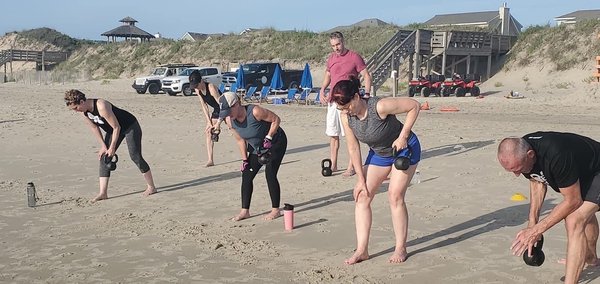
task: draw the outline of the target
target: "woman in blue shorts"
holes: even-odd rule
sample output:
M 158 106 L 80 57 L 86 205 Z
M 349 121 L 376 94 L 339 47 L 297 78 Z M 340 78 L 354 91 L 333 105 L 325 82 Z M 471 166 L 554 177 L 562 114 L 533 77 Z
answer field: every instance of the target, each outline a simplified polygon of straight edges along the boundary
M 407 257 L 406 244 L 408 225 L 408 215 L 404 198 L 411 179 L 414 174 L 420 160 L 421 150 L 418 138 L 411 130 L 419 114 L 420 105 L 417 101 L 407 98 L 386 98 L 374 97 L 363 99 L 359 93 L 360 82 L 352 76 L 349 80 L 344 80 L 337 83 L 332 90 L 333 99 L 343 114 L 341 118 L 347 140 L 350 157 L 356 172 L 357 182 L 354 188 L 353 195 L 355 202 L 355 217 L 357 240 L 357 247 L 355 253 L 344 262 L 348 264 L 352 264 L 369 259 L 368 244 L 372 218 L 371 203 L 379 187 L 390 176 L 388 195 L 396 241 L 395 250 L 389 260 L 393 263 L 400 263 L 405 261 Z M 409 157 L 410 165 L 407 170 L 398 170 L 393 166 L 395 158 L 400 156 Z M 368 145 L 370 149 L 363 168 L 361 166 L 361 155 L 359 141 Z M 404 124 L 397 119 L 396 114 L 406 113 L 406 119 Z

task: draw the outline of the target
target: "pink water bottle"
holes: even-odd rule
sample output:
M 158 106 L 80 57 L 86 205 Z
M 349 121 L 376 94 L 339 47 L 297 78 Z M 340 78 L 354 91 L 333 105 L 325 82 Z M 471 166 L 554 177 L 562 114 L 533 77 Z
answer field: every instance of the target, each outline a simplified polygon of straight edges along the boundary
M 292 231 L 294 227 L 294 206 L 290 204 L 285 203 L 283 208 L 284 222 L 284 227 L 286 231 Z

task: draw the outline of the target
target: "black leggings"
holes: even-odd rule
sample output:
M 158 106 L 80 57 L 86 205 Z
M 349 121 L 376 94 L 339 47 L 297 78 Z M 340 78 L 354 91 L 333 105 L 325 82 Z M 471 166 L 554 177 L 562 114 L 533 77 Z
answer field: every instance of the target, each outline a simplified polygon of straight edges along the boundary
M 116 146 L 117 150 L 123 139 L 126 139 L 128 149 L 130 156 L 132 160 L 137 166 L 142 173 L 146 173 L 150 170 L 149 166 L 142 156 L 141 152 L 142 150 L 141 137 L 142 139 L 142 131 L 140 126 L 138 122 L 136 121 L 129 127 L 120 133 Z M 104 167 L 104 163 L 100 161 L 99 173 L 99 177 L 110 177 L 110 171 Z M 112 133 L 106 133 L 104 140 L 106 147 L 110 146 L 112 137 Z
M 284 131 L 280 129 L 280 134 L 276 141 L 273 141 L 273 145 L 271 149 L 272 156 L 271 163 L 267 164 L 265 168 L 265 175 L 271 200 L 272 208 L 279 208 L 280 204 L 280 185 L 277 176 L 278 171 L 281 164 L 287 148 L 287 138 Z M 242 173 L 242 183 L 241 187 L 242 207 L 244 209 L 249 209 L 250 207 L 251 199 L 253 191 L 253 181 L 255 177 L 262 165 L 258 161 L 258 155 L 253 153 L 248 155 L 249 168 Z

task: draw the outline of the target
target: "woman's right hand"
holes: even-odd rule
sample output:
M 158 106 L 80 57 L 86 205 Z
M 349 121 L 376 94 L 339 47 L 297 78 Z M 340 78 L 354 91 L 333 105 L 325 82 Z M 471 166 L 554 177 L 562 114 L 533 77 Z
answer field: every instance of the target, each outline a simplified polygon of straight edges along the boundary
M 245 160 L 242 160 L 242 164 L 240 168 L 240 171 L 243 172 L 247 171 L 249 168 L 249 161 L 247 159 L 243 159 Z
M 98 160 L 100 160 L 104 154 L 108 154 L 108 148 L 104 145 L 103 144 L 101 148 L 98 152 Z
M 367 188 L 366 184 L 363 180 L 359 179 L 356 184 L 353 191 L 353 195 L 355 202 L 357 202 L 360 194 L 366 194 L 368 198 L 370 195 L 370 194 Z
M 209 123 L 208 122 L 205 129 L 205 133 L 207 134 L 211 134 L 211 131 L 213 127 L 213 125 Z

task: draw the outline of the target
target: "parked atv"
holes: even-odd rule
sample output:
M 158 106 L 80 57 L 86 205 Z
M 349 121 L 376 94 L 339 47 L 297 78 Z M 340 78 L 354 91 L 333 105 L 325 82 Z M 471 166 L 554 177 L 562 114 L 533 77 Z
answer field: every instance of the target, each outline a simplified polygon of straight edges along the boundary
M 446 97 L 453 93 L 457 97 L 464 97 L 468 92 L 473 96 L 480 96 L 480 88 L 476 85 L 480 83 L 480 76 L 477 74 L 468 74 L 463 77 L 457 74 L 453 74 L 452 79 L 444 81 L 442 85 L 441 92 L 442 96 Z
M 409 80 L 408 93 L 409 97 L 413 97 L 416 94 L 420 93 L 424 97 L 428 97 L 432 94 L 440 96 L 441 85 L 445 78 L 443 75 L 427 75 L 424 77 L 420 75 L 417 79 Z

